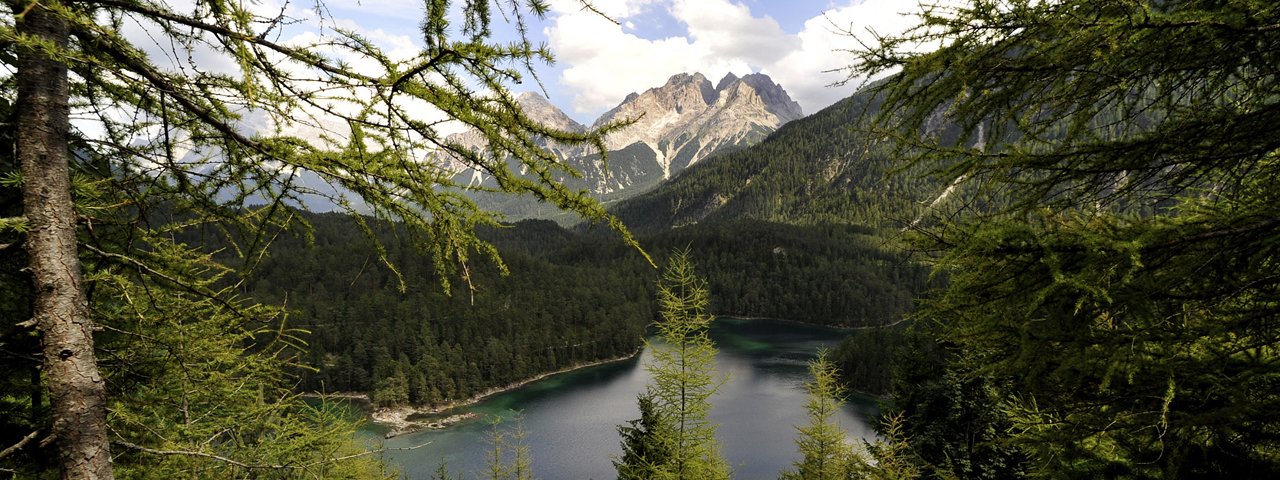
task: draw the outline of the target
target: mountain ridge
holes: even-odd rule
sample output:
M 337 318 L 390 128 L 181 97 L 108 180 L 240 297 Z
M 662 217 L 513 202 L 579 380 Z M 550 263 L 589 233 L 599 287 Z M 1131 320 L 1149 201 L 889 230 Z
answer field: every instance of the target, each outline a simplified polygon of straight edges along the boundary
M 540 144 L 582 175 L 581 179 L 566 174 L 557 179 L 575 190 L 584 190 L 601 200 L 620 200 L 646 190 L 714 154 L 755 144 L 786 123 L 804 117 L 801 108 L 783 88 L 766 75 L 758 73 L 743 76 L 727 75 L 714 85 L 702 73 L 682 73 L 671 76 L 663 85 L 627 95 L 619 104 L 596 119 L 589 128 L 597 128 L 612 122 L 629 121 L 633 123 L 606 136 L 605 145 L 609 153 L 607 166 L 588 147 L 557 145 L 553 141 Z M 588 127 L 572 119 L 540 94 L 525 92 L 516 96 L 517 102 L 530 119 L 562 130 L 578 132 L 587 131 Z M 550 207 L 535 205 L 527 198 L 510 199 L 482 194 L 474 196 L 486 207 L 498 210 L 513 219 L 547 217 L 555 214 Z M 459 167 L 456 178 L 464 185 L 483 186 L 489 179 L 472 169 Z M 473 149 L 486 148 L 479 133 L 469 131 L 453 135 L 449 138 Z
M 872 92 L 865 89 L 813 114 L 785 125 L 757 144 L 710 158 L 650 190 L 612 205 L 610 210 L 635 232 L 653 233 L 702 223 L 749 219 L 800 225 L 835 223 L 862 225 L 874 228 L 900 228 L 925 210 L 929 194 L 940 189 L 935 180 L 914 173 L 889 175 L 895 169 L 891 150 L 860 129 L 861 121 L 878 110 L 880 101 Z

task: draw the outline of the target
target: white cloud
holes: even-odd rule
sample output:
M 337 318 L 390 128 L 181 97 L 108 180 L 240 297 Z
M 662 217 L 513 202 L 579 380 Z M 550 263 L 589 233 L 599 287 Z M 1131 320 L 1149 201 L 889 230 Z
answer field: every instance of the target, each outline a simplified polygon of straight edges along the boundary
M 629 93 L 661 85 L 673 74 L 688 71 L 699 71 L 712 77 L 730 72 L 749 73 L 748 63 L 735 57 L 714 58 L 715 52 L 704 43 L 699 43 L 682 36 L 650 40 L 625 32 L 623 28 L 596 15 L 576 13 L 559 15 L 546 30 L 551 47 L 556 53 L 558 61 L 568 66 L 561 75 L 560 82 L 575 94 L 572 105 L 574 111 L 595 115 L 617 104 Z
M 845 77 L 842 73 L 828 71 L 846 66 L 854 59 L 845 50 L 858 48 L 858 41 L 847 32 L 869 41 L 869 28 L 881 34 L 899 33 L 912 26 L 917 19 L 910 14 L 919 10 L 917 3 L 898 0 L 851 0 L 807 20 L 799 33 L 787 34 L 770 16 L 753 14 L 741 0 L 597 0 L 594 5 L 622 25 L 615 24 L 581 8 L 579 0 L 555 0 L 550 25 L 545 30 L 550 45 L 564 69 L 559 80 L 573 96 L 572 109 L 580 115 L 596 115 L 620 102 L 626 94 L 661 85 L 671 75 L 682 72 L 701 72 L 714 82 L 727 73 L 743 74 L 755 71 L 766 73 L 788 91 L 809 114 L 851 94 L 856 84 L 837 89 L 826 86 Z M 642 38 L 634 33 L 639 16 L 660 8 L 683 26 L 687 34 L 655 39 Z
M 883 35 L 901 33 L 914 25 L 916 18 L 910 14 L 918 10 L 916 3 L 893 0 L 867 0 L 850 5 L 831 9 L 806 21 L 799 35 L 800 46 L 775 63 L 762 70 L 780 84 L 799 102 L 807 113 L 811 113 L 853 93 L 859 82 L 854 81 L 843 87 L 829 87 L 832 83 L 845 79 L 846 73 L 833 71 L 848 66 L 854 57 L 846 51 L 860 47 L 860 41 L 870 44 L 874 38 L 870 31 Z
M 675 0 L 670 13 L 685 24 L 694 43 L 718 58 L 736 58 L 757 66 L 772 63 L 798 46 L 798 38 L 785 34 L 774 19 L 767 17 L 753 17 L 747 6 L 723 0 Z

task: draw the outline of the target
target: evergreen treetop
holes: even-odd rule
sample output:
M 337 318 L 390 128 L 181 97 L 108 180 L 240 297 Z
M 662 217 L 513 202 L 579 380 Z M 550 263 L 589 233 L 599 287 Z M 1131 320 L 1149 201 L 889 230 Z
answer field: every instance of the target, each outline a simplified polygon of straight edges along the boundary
M 919 26 L 903 35 L 883 37 L 856 57 L 854 74 L 897 72 L 872 87 L 886 99 L 872 127 L 895 145 L 905 161 L 964 188 L 918 227 L 915 246 L 929 253 L 950 282 L 916 317 L 934 323 L 968 375 L 984 377 L 1001 403 L 992 406 L 1014 423 L 1007 440 L 1027 453 L 1033 474 L 1048 476 L 1124 476 L 1136 478 L 1269 477 L 1280 471 L 1277 393 L 1280 285 L 1271 271 L 1280 250 L 1276 133 L 1279 125 L 1280 6 L 1268 1 L 977 1 L 922 9 Z

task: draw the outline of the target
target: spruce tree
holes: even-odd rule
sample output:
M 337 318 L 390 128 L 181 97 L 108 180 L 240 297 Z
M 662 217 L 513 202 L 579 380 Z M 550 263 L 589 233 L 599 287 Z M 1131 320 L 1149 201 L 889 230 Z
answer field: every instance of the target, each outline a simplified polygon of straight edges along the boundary
M 652 396 L 646 393 L 638 396 L 637 402 L 640 413 L 640 418 L 628 421 L 629 425 L 616 427 L 622 438 L 623 453 L 621 457 L 614 459 L 613 463 L 618 472 L 618 480 L 643 480 L 655 477 L 656 466 L 668 462 L 670 457 L 669 446 L 661 440 L 670 433 L 660 431 L 667 426 L 660 419 Z

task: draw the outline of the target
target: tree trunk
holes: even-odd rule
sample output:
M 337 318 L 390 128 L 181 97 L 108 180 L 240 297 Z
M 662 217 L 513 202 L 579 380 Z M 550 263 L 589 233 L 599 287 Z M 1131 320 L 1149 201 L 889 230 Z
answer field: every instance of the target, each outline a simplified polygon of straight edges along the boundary
M 17 67 L 17 153 L 23 176 L 24 214 L 29 226 L 26 244 L 36 292 L 34 313 L 43 343 L 43 366 L 49 386 L 55 440 L 64 478 L 87 479 L 111 479 L 112 473 L 106 424 L 106 396 L 104 383 L 98 369 L 93 343 L 92 328 L 77 250 L 75 218 L 70 192 L 68 133 L 69 129 L 69 96 L 67 66 L 41 48 L 19 48 Z M 57 3 L 43 2 L 32 5 L 16 24 L 19 33 L 64 49 L 68 43 L 67 22 L 43 6 Z

